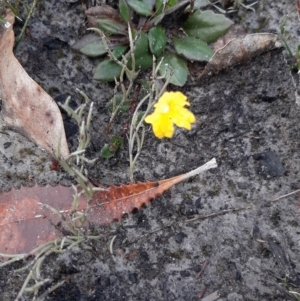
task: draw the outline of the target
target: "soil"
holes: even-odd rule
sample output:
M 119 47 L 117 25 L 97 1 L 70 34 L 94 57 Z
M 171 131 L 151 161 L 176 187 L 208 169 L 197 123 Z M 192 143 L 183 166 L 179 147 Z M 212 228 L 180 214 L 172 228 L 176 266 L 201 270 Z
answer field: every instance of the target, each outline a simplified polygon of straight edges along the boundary
M 51 279 L 51 286 L 65 279 L 63 284 L 43 299 L 51 301 L 72 300 L 200 300 L 202 294 L 205 301 L 296 300 L 289 291 L 300 291 L 299 214 L 297 193 L 277 199 L 300 188 L 299 179 L 300 111 L 296 101 L 298 78 L 291 71 L 291 63 L 287 63 L 282 47 L 260 55 L 241 65 L 233 67 L 200 81 L 194 73 L 182 90 L 188 97 L 197 120 L 191 131 L 177 129 L 173 139 L 158 140 L 148 130 L 142 153 L 137 162 L 135 180 L 159 180 L 192 170 L 215 157 L 219 167 L 176 186 L 155 200 L 148 206 L 106 227 L 95 226 L 94 230 L 102 236 L 99 240 L 90 242 L 93 250 L 85 250 L 80 245 L 60 255 L 50 256 L 43 265 L 42 276 Z M 70 47 L 78 37 L 78 30 L 84 18 L 80 1 L 62 1 L 59 5 L 54 0 L 42 2 L 30 22 L 29 33 L 19 45 L 16 55 L 30 76 L 58 101 L 63 102 L 68 94 L 75 103 L 82 101 L 75 88 L 83 90 L 96 103 L 93 115 L 92 143 L 88 151 L 89 156 L 99 158 L 89 171 L 90 177 L 105 185 L 129 182 L 127 145 L 110 160 L 100 158 L 100 150 L 109 139 L 104 133 L 110 115 L 107 104 L 113 92 L 113 86 L 92 81 L 92 70 L 99 60 L 92 60 L 71 51 Z M 27 139 L 5 128 L 4 122 L 0 119 L 0 190 L 6 190 L 36 183 L 55 185 L 59 183 L 70 185 L 72 181 L 67 174 L 50 168 L 51 158 Z M 13 273 L 24 263 L 18 262 L 0 270 L 0 282 L 1 300 L 15 300 L 28 272 Z M 77 129 L 73 122 L 63 113 L 70 148 L 75 149 Z M 257 14 L 263 15 L 272 7 L 279 8 L 271 1 L 261 1 Z M 110 134 L 121 133 L 126 121 L 123 117 L 118 117 Z M 109 251 L 109 245 L 115 235 L 112 255 Z M 216 292 L 220 295 L 218 299 L 209 296 Z M 246 15 L 242 10 L 235 18 Z M 22 300 L 32 300 L 30 294 Z M 254 13 L 247 12 L 252 18 Z

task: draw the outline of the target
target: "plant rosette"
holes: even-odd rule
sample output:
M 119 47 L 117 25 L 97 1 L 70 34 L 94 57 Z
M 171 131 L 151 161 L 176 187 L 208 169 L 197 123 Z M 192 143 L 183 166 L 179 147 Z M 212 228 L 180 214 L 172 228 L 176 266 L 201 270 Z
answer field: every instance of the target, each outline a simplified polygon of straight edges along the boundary
M 115 60 L 121 60 L 127 53 L 129 58 L 127 62 L 129 68 L 133 68 L 129 53 L 130 37 L 128 33 L 128 25 L 131 30 L 134 47 L 135 70 L 148 70 L 152 65 L 154 56 L 159 61 L 163 59 L 159 72 L 161 76 L 171 76 L 170 83 L 179 86 L 183 86 L 187 80 L 188 72 L 187 61 L 198 61 L 207 62 L 215 54 L 208 44 L 212 43 L 225 34 L 233 23 L 222 14 L 217 14 L 210 10 L 200 10 L 207 5 L 207 1 L 194 1 L 194 7 L 189 6 L 190 0 L 179 1 L 175 0 L 166 1 L 160 0 L 153 1 L 145 0 L 119 0 L 119 9 L 117 10 L 107 5 L 97 6 L 90 8 L 85 12 L 88 20 L 88 26 L 99 29 L 104 35 L 107 43 L 96 33 L 85 36 L 74 44 L 73 48 L 90 57 L 101 57 L 111 51 L 113 56 L 102 61 L 94 70 L 94 79 L 105 82 L 115 81 L 120 75 L 123 67 Z M 169 21 L 164 17 L 175 18 L 178 29 L 166 32 L 164 25 Z M 162 22 L 165 18 L 166 22 Z

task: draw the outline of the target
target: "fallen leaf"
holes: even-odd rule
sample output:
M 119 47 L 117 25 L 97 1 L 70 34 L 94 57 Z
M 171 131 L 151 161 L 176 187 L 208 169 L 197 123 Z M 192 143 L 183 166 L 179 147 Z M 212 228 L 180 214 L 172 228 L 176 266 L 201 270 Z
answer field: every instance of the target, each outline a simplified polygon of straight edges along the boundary
M 266 33 L 261 33 L 259 34 L 250 34 L 243 38 L 234 39 L 227 43 L 224 47 L 219 49 L 212 57 L 209 61 L 205 68 L 200 77 L 202 78 L 210 75 L 215 74 L 222 70 L 235 65 L 239 64 L 248 60 L 255 56 L 272 49 L 282 47 L 282 46 L 278 41 L 277 35 Z
M 89 27 L 94 27 L 99 28 L 103 30 L 108 34 L 126 35 L 127 33 L 127 25 L 121 18 L 119 12 L 111 7 L 111 6 L 103 4 L 104 5 L 99 6 L 95 6 L 88 9 L 85 13 L 87 17 Z
M 62 117 L 58 107 L 54 100 L 34 81 L 28 75 L 13 54 L 13 47 L 15 39 L 13 30 L 14 16 L 11 11 L 7 11 L 5 18 L 5 24 L 0 27 L 0 97 L 2 100 L 2 114 L 8 127 L 18 132 L 26 137 L 51 154 L 60 147 L 60 155 L 65 158 L 69 156 L 69 151 L 66 139 Z
M 235 24 L 232 26 L 231 26 L 227 33 L 223 36 L 219 38 L 216 42 L 211 45 L 210 45 L 213 51 L 215 52 L 222 48 L 231 41 L 238 38 L 242 39 L 246 36 L 246 32 L 243 26 Z
M 37 185 L 33 187 L 24 187 L 19 190 L 13 190 L 0 194 L 0 253 L 5 254 L 9 254 L 28 253 L 36 247 L 57 237 L 62 237 L 64 232 L 59 230 L 59 225 L 63 221 L 59 214 L 55 214 L 50 208 L 51 207 L 58 211 L 64 216 L 64 220 L 68 220 L 73 199 L 74 191 L 72 187 L 66 187 L 59 185 L 55 187 L 49 186 L 41 187 Z M 188 173 L 168 179 L 155 182 L 149 182 L 115 186 L 111 186 L 95 193 L 89 207 L 88 223 L 98 224 L 99 225 L 108 224 L 116 220 L 120 220 L 124 214 L 130 214 L 134 208 L 140 209 L 142 205 L 147 204 L 153 199 L 174 185 L 184 180 L 209 169 L 217 167 L 216 160 L 212 160 L 200 167 Z M 79 200 L 78 210 L 83 212 L 86 208 L 87 200 L 82 196 Z

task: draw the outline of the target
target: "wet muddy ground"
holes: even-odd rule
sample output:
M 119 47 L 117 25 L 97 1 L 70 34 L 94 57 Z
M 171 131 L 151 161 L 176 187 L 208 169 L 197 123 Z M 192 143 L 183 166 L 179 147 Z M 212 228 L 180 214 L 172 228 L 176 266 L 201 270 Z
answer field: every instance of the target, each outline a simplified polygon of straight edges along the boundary
M 300 291 L 299 218 L 298 195 L 294 194 L 276 201 L 271 201 L 300 188 L 299 179 L 300 111 L 296 103 L 297 78 L 292 74 L 282 49 L 278 49 L 263 54 L 242 65 L 230 68 L 214 76 L 200 81 L 192 75 L 183 90 L 191 102 L 191 109 L 198 119 L 192 131 L 177 130 L 173 140 L 157 140 L 148 130 L 143 151 L 137 163 L 135 178 L 139 180 L 158 180 L 189 171 L 215 157 L 219 167 L 176 186 L 141 210 L 108 227 L 96 227 L 95 231 L 101 235 L 101 239 L 91 243 L 92 251 L 84 250 L 79 246 L 61 255 L 51 256 L 42 267 L 43 277 L 52 279 L 52 285 L 67 279 L 63 285 L 47 296 L 45 300 L 199 300 L 202 293 L 206 296 L 218 292 L 220 301 L 263 300 L 296 300 L 288 291 Z M 105 185 L 128 182 L 128 157 L 126 147 L 110 160 L 105 160 L 99 156 L 100 149 L 109 138 L 103 134 L 109 117 L 107 102 L 112 94 L 112 86 L 91 81 L 91 71 L 96 62 L 71 52 L 69 45 L 76 40 L 80 23 L 74 21 L 67 25 L 53 10 L 52 1 L 47 1 L 37 11 L 31 22 L 30 33 L 19 46 L 17 56 L 27 72 L 55 98 L 63 102 L 68 94 L 77 102 L 81 100 L 74 88 L 81 88 L 95 103 L 93 126 L 93 142 L 89 150 L 89 156 L 98 156 L 97 162 L 90 170 L 90 176 Z M 0 145 L 0 190 L 7 190 L 12 186 L 31 185 L 35 182 L 42 184 L 71 183 L 69 177 L 62 172 L 51 170 L 49 157 L 25 138 L 6 129 L 1 120 Z M 24 281 L 27 273 L 16 274 L 12 271 L 23 263 L 17 263 L 0 270 L 0 288 L 3 300 L 14 300 Z M 67 18 L 83 20 L 80 3 L 62 2 L 59 12 Z M 66 129 L 71 148 L 75 147 L 77 129 L 64 113 Z M 271 7 L 273 1 L 262 1 L 259 14 L 263 15 Z M 125 123 L 124 119 L 118 118 L 112 133 L 120 133 Z M 109 244 L 115 235 L 113 255 L 109 253 Z M 214 216 L 205 216 L 222 212 Z M 206 262 L 206 268 L 200 272 Z

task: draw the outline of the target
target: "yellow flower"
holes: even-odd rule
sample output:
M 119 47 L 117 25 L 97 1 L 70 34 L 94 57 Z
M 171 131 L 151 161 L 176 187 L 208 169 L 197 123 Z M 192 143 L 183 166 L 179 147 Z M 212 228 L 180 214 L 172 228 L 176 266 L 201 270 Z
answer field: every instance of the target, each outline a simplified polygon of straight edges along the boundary
M 190 105 L 188 101 L 186 96 L 180 92 L 165 92 L 154 106 L 155 110 L 152 114 L 148 115 L 145 119 L 145 122 L 152 124 L 153 131 L 156 137 L 161 139 L 164 137 L 171 138 L 174 133 L 174 124 L 179 127 L 182 127 L 188 130 L 192 129 L 191 128 L 191 123 L 194 123 L 196 119 L 193 113 L 184 107 Z

